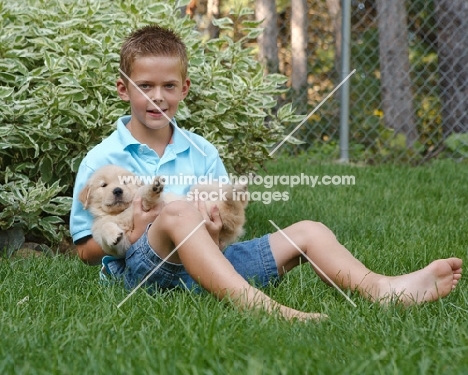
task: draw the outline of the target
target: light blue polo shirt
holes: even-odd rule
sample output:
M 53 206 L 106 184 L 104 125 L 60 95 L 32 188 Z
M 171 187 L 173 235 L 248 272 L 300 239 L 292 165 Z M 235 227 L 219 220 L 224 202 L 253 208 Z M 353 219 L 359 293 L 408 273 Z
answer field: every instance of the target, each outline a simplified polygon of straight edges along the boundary
M 172 143 L 168 144 L 161 159 L 157 153 L 146 145 L 138 142 L 126 127 L 132 116 L 124 116 L 117 121 L 117 129 L 107 138 L 90 150 L 80 165 L 74 187 L 72 207 L 70 217 L 70 231 L 74 242 L 87 236 L 91 235 L 91 230 L 93 218 L 88 211 L 84 210 L 78 196 L 89 178 L 98 168 L 110 164 L 118 165 L 130 171 L 139 176 L 179 176 L 176 184 L 165 184 L 165 191 L 170 191 L 179 194 L 186 194 L 190 188 L 190 181 L 192 176 L 200 177 L 205 176 L 215 179 L 228 175 L 217 150 L 214 146 L 202 137 L 178 127 L 174 120 Z

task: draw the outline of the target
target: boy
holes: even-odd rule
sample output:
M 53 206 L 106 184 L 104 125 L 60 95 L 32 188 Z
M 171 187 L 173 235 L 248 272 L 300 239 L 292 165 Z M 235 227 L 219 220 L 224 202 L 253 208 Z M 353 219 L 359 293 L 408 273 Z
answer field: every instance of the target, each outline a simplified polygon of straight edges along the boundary
M 228 297 L 241 308 L 261 307 L 268 311 L 277 311 L 286 318 L 313 319 L 320 318 L 321 314 L 305 313 L 278 304 L 256 288 L 278 280 L 281 276 L 304 260 L 296 245 L 318 268 L 341 287 L 357 291 L 371 300 L 385 301 L 395 298 L 406 304 L 435 300 L 450 293 L 461 277 L 462 261 L 457 258 L 441 259 L 416 272 L 396 277 L 389 277 L 373 273 L 355 258 L 336 239 L 332 232 L 320 223 L 305 221 L 293 224 L 282 231 L 256 239 L 229 246 L 223 254 L 219 249 L 218 236 L 222 223 L 216 208 L 207 213 L 203 202 L 176 201 L 148 212 L 143 212 L 140 199 L 134 201 L 134 229 L 131 235 L 132 245 L 124 259 L 104 258 L 106 272 L 123 279 L 127 288 L 133 288 L 156 267 L 161 266 L 147 281 L 147 286 L 152 285 L 162 289 L 183 286 L 190 288 L 200 285 L 220 299 Z M 117 164 L 137 174 L 147 176 L 163 175 L 210 176 L 215 179 L 227 174 L 216 149 L 201 137 L 178 128 L 175 121 L 170 122 L 176 113 L 179 102 L 187 96 L 191 83 L 187 75 L 187 59 L 185 45 L 172 31 L 156 26 L 148 26 L 131 33 L 121 48 L 121 76 L 117 81 L 117 92 L 122 99 L 130 103 L 131 115 L 118 120 L 115 132 L 89 152 L 81 164 L 76 181 L 71 217 L 71 232 L 81 259 L 88 264 L 99 264 L 105 255 L 91 236 L 92 217 L 84 210 L 77 197 L 88 178 L 98 168 L 107 164 Z M 178 194 L 185 194 L 190 186 L 179 185 L 166 187 Z M 249 284 L 246 280 L 255 280 L 255 285 Z

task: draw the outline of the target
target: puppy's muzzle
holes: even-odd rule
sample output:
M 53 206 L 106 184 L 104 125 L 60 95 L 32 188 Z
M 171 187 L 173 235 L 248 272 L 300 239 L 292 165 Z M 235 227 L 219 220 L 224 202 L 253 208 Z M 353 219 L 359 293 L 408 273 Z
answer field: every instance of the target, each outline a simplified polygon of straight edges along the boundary
M 115 187 L 113 191 L 113 195 L 117 198 L 121 198 L 123 194 L 123 192 L 122 188 L 118 187 Z

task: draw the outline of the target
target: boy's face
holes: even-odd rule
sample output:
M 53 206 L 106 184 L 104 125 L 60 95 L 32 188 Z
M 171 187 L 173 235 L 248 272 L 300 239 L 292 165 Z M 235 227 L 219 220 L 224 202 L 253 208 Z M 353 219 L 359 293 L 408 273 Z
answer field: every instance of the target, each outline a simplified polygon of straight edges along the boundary
M 182 77 L 180 60 L 176 57 L 160 56 L 147 56 L 135 59 L 130 76 L 130 80 L 134 82 L 140 89 L 139 91 L 131 81 L 125 83 L 120 77 L 117 83 L 117 88 L 119 96 L 125 101 L 130 101 L 132 119 L 131 124 L 132 130 L 136 130 L 135 127 L 153 129 L 155 130 L 165 128 L 170 124 L 167 118 L 172 119 L 175 115 L 178 108 L 179 102 L 187 96 L 190 85 L 190 81 L 187 77 L 184 81 Z M 152 102 L 153 102 L 164 112 L 166 116 L 163 115 Z M 140 90 L 145 93 L 147 97 L 141 93 Z

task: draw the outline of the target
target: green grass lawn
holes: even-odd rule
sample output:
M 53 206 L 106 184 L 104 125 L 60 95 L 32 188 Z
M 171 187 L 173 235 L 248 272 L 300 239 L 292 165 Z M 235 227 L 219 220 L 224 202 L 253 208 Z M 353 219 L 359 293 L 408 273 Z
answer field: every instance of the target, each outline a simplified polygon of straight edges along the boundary
M 74 256 L 0 259 L 1 300 L 0 341 L 0 374 L 303 374 L 464 374 L 468 369 L 468 296 L 466 279 L 461 281 L 456 291 L 442 301 L 404 309 L 399 306 L 380 307 L 356 295 L 349 295 L 358 307 L 353 307 L 339 292 L 323 284 L 307 265 L 297 268 L 285 277 L 279 286 L 265 291 L 280 302 L 298 309 L 327 313 L 330 319 L 320 323 L 288 322 L 262 312 L 241 312 L 206 295 L 196 295 L 174 291 L 152 297 L 139 290 L 118 310 L 117 305 L 127 295 L 118 284 L 107 288 L 99 284 L 96 267 L 85 266 Z M 375 271 L 387 274 L 398 274 L 413 271 L 440 257 L 458 256 L 465 259 L 468 247 L 467 232 L 468 174 L 466 165 L 445 161 L 418 168 L 388 166 L 362 167 L 310 164 L 305 158 L 268 164 L 269 175 L 355 175 L 355 186 L 328 186 L 281 188 L 289 194 L 289 201 L 266 204 L 252 202 L 248 209 L 247 239 L 274 230 L 269 219 L 282 227 L 302 219 L 323 221 L 357 257 Z M 253 185 L 252 191 L 266 189 Z

